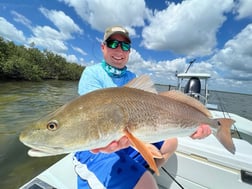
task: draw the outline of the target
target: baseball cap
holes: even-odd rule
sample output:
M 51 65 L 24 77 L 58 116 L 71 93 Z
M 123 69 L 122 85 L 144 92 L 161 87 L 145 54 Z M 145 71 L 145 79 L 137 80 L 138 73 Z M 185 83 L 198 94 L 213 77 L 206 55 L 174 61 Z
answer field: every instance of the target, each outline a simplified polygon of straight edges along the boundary
M 105 30 L 104 37 L 104 41 L 105 41 L 111 36 L 115 34 L 120 34 L 126 37 L 131 44 L 130 36 L 129 38 L 129 32 L 124 28 L 120 26 L 111 26 L 113 27 L 109 27 Z

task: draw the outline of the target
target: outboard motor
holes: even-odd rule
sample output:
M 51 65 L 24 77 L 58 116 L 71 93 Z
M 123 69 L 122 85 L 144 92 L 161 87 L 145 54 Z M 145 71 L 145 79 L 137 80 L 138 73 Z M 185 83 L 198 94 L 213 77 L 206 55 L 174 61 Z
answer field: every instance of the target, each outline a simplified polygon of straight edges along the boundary
M 187 83 L 184 89 L 184 93 L 190 95 L 190 96 L 195 98 L 199 100 L 200 96 L 201 88 L 201 83 L 199 78 L 197 77 L 191 77 Z

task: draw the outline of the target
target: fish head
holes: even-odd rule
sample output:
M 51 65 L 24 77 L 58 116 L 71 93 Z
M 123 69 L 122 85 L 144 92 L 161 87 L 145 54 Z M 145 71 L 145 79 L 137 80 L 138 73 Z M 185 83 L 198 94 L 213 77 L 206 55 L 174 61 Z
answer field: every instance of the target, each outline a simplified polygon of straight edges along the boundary
M 86 146 L 84 145 L 89 142 L 88 132 L 81 131 L 81 135 L 79 127 L 81 123 L 83 125 L 83 129 L 85 129 L 85 125 L 87 125 L 85 118 L 85 112 L 82 112 L 82 118 L 79 118 L 78 114 L 79 113 L 73 110 L 68 112 L 64 106 L 54 112 L 48 115 L 35 122 L 28 127 L 23 131 L 21 133 L 19 137 L 20 141 L 32 149 L 27 153 L 31 156 L 47 156 L 61 154 L 70 152 L 76 150 L 81 149 Z M 72 114 L 77 113 L 74 115 Z
M 31 148 L 28 153 L 31 156 L 37 157 L 57 155 L 73 152 L 92 149 L 106 146 L 110 141 L 120 138 L 120 129 L 117 125 L 123 125 L 124 117 L 122 109 L 115 104 L 112 104 L 103 100 L 96 100 L 102 98 L 93 98 L 97 95 L 93 95 L 89 98 L 90 95 L 86 95 L 77 98 L 61 107 L 54 112 L 42 118 L 21 132 L 19 139 L 25 145 Z

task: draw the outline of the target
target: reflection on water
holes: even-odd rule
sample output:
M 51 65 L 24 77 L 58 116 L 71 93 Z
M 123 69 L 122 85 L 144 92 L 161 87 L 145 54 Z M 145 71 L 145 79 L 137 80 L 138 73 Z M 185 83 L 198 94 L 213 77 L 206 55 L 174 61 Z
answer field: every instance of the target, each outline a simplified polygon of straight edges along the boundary
M 19 142 L 18 137 L 21 130 L 22 130 L 32 122 L 37 120 L 41 117 L 56 109 L 63 104 L 77 96 L 77 82 L 53 81 L 48 81 L 46 82 L 14 82 L 0 83 L 0 168 L 0 188 L 10 189 L 17 188 L 22 185 L 50 165 L 57 161 L 61 156 L 38 158 L 32 158 L 27 155 L 28 148 Z
M 55 81 L 47 81 L 45 82 L 14 82 L 0 83 L 0 188 L 9 189 L 17 188 L 41 172 L 63 156 L 59 156 L 38 158 L 32 158 L 27 155 L 28 148 L 19 142 L 18 138 L 19 134 L 25 127 L 30 125 L 30 123 L 51 112 L 77 96 L 77 82 Z M 221 103 L 226 110 L 243 116 L 251 120 L 252 120 L 251 111 L 252 113 L 252 108 L 250 105 L 252 101 L 252 95 L 244 95 L 228 93 L 212 92 L 210 97 L 211 97 L 209 102 L 218 104 Z M 168 86 L 162 88 L 158 88 L 159 91 L 168 90 Z

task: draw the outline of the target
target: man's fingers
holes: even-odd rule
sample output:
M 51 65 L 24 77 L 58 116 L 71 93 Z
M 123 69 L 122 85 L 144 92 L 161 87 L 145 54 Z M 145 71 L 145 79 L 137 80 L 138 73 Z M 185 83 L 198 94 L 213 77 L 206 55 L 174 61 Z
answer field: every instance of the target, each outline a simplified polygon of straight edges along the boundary
M 206 137 L 212 133 L 210 132 L 212 132 L 210 127 L 207 125 L 200 125 L 197 130 L 197 131 L 192 134 L 191 137 L 191 138 L 196 139 L 201 139 Z
M 126 148 L 130 146 L 130 143 L 127 137 L 125 136 L 124 136 L 117 141 L 113 141 L 108 145 L 105 147 L 98 148 L 90 150 L 93 153 L 101 153 L 99 152 L 106 153 L 110 153 L 115 152 L 122 149 Z

